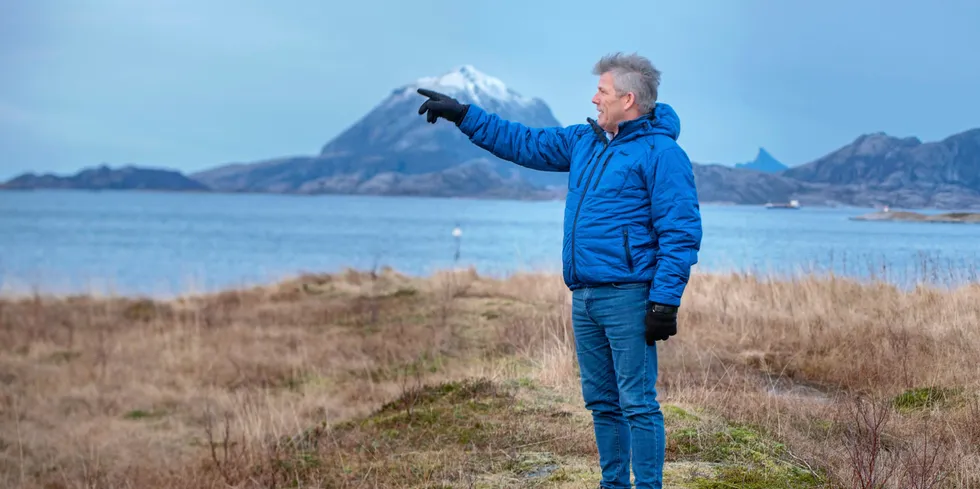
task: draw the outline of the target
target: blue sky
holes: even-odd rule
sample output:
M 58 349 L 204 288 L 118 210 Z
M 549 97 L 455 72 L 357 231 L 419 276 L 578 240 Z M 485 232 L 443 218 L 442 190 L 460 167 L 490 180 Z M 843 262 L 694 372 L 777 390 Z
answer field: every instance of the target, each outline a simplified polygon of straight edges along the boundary
M 772 0 L 662 1 L 437 1 L 207 0 L 77 0 L 0 0 L 0 179 L 28 171 L 67 173 L 103 163 L 175 168 L 188 172 L 227 163 L 312 153 L 387 96 L 397 86 L 468 63 L 500 79 L 519 92 L 545 99 L 563 125 L 580 122 L 595 112 L 590 102 L 596 81 L 590 70 L 597 57 L 612 51 L 641 52 L 663 71 L 661 101 L 674 105 L 682 120 L 681 142 L 694 161 L 731 164 L 752 159 L 760 145 L 791 166 L 810 161 L 848 143 L 862 133 L 879 131 L 931 141 L 980 125 L 980 2 L 961 0 L 924 1 L 844 1 L 796 2 Z

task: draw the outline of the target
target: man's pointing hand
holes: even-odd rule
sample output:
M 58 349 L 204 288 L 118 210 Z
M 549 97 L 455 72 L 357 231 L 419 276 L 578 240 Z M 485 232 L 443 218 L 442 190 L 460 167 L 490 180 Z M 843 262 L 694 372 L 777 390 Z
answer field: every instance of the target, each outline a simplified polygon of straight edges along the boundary
M 444 94 L 423 88 L 419 88 L 416 92 L 429 98 L 419 107 L 418 114 L 426 114 L 427 122 L 434 124 L 439 116 L 454 123 L 458 126 L 461 122 L 467 111 L 469 105 L 461 104 L 455 99 Z

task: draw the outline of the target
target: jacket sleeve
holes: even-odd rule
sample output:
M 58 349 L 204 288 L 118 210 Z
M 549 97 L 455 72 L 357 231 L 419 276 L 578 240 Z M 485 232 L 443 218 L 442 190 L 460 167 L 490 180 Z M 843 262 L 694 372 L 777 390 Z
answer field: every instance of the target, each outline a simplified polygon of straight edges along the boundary
M 571 151 L 574 140 L 575 126 L 563 127 L 531 128 L 519 123 L 506 120 L 475 105 L 470 105 L 464 118 L 458 127 L 473 143 L 500 158 L 534 170 L 558 172 L 568 172 L 570 167 Z
M 647 168 L 646 181 L 650 198 L 653 230 L 658 240 L 657 262 L 649 296 L 650 301 L 678 307 L 690 276 L 691 267 L 697 263 L 702 237 L 702 225 L 698 199 L 692 164 L 684 151 L 679 146 L 662 152 L 651 161 Z

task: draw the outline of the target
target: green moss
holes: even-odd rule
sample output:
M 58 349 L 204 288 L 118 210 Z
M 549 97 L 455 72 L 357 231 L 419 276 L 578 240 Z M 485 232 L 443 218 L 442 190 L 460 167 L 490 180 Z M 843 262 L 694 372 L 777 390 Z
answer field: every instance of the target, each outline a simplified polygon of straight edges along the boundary
M 123 317 L 128 320 L 136 322 L 147 322 L 157 317 L 157 307 L 156 303 L 148 299 L 139 299 L 126 306 L 122 313 Z
M 409 391 L 365 417 L 328 428 L 324 425 L 305 431 L 284 453 L 279 468 L 300 486 L 313 481 L 336 480 L 352 486 L 379 484 L 389 487 L 437 487 L 442 484 L 465 487 L 567 487 L 576 483 L 594 487 L 601 475 L 595 459 L 590 417 L 586 411 L 570 412 L 563 408 L 567 401 L 527 378 L 517 378 L 503 385 L 482 379 L 431 385 Z M 821 478 L 796 464 L 780 443 L 752 426 L 732 424 L 704 412 L 695 413 L 677 406 L 664 406 L 668 429 L 666 487 L 697 489 L 731 488 L 764 489 L 788 487 L 803 489 L 821 487 Z M 379 481 L 378 474 L 393 474 Z
M 669 462 L 665 465 L 664 480 L 664 487 L 671 487 L 689 489 L 729 489 L 733 488 L 746 489 L 813 489 L 824 487 L 825 479 L 806 469 L 786 462 L 773 460 L 763 464 L 746 464 L 702 462 Z
M 496 319 L 500 317 L 500 313 L 497 311 L 486 311 L 481 314 L 481 316 L 485 318 L 485 319 L 492 320 Z
M 498 389 L 497 385 L 485 378 L 473 381 L 457 382 L 448 382 L 433 386 L 425 386 L 410 390 L 397 399 L 383 405 L 375 415 L 402 409 L 406 405 L 422 406 L 431 405 L 441 401 L 446 404 L 455 405 L 464 401 L 475 401 L 492 399 L 501 400 L 511 399 L 512 397 L 508 392 Z
M 128 412 L 124 415 L 124 419 L 133 420 L 140 420 L 161 418 L 167 414 L 165 411 L 159 410 L 150 410 L 136 409 Z
M 374 383 L 386 381 L 391 381 L 406 378 L 413 378 L 420 374 L 426 375 L 439 372 L 445 368 L 447 359 L 442 355 L 423 352 L 413 361 L 403 364 L 391 365 L 380 367 L 366 371 L 362 370 L 351 371 L 350 375 L 356 379 L 361 379 L 368 380 Z
M 411 390 L 399 398 L 384 405 L 373 414 L 355 423 L 346 423 L 335 427 L 341 431 L 357 431 L 371 441 L 387 445 L 386 451 L 421 446 L 444 448 L 454 445 L 471 446 L 485 446 L 491 443 L 498 434 L 501 414 L 509 412 L 514 401 L 513 397 L 488 381 L 453 382 Z
M 548 452 L 525 452 L 519 454 L 513 459 L 506 463 L 505 467 L 514 474 L 526 477 L 545 477 L 551 475 L 558 467 L 556 459 L 554 455 Z
M 771 456 L 780 454 L 784 448 L 782 444 L 764 439 L 762 435 L 750 428 L 742 426 L 730 426 L 713 434 L 709 440 L 708 449 L 704 454 L 706 459 L 718 462 L 755 462 L 759 463 L 767 461 Z
M 778 452 L 782 448 L 781 444 L 764 440 L 760 434 L 749 428 L 741 426 L 725 426 L 714 430 L 709 427 L 686 427 L 669 431 L 668 448 L 678 453 L 680 460 L 685 455 L 695 455 L 698 460 L 713 462 L 759 462 L 765 460 L 770 454 Z
M 732 488 L 747 489 L 771 489 L 784 488 L 788 489 L 811 488 L 819 487 L 823 480 L 803 469 L 787 465 L 758 467 L 754 466 L 725 466 L 718 469 L 713 477 L 695 480 L 690 487 L 694 489 L 728 489 Z
M 559 467 L 547 477 L 547 482 L 572 482 L 576 480 L 570 472 L 563 467 Z
M 288 457 L 273 459 L 272 463 L 277 470 L 289 473 L 294 473 L 298 472 L 309 471 L 321 466 L 322 462 L 315 453 L 305 452 L 297 452 Z
M 665 417 L 665 421 L 669 422 L 673 420 L 678 420 L 695 421 L 699 419 L 696 415 L 689 412 L 677 406 L 668 404 L 661 407 Z
M 404 287 L 396 290 L 391 296 L 398 298 L 405 297 L 412 297 L 416 296 L 418 292 L 416 289 L 409 287 Z
M 822 478 L 797 464 L 789 455 L 785 446 L 754 427 L 676 413 L 672 416 L 667 413 L 668 429 L 667 459 L 672 467 L 670 474 L 671 482 L 677 486 L 695 489 L 731 488 L 762 489 L 787 487 L 800 489 L 820 487 Z
M 525 389 L 530 390 L 536 389 L 536 385 L 533 379 L 526 376 L 522 376 L 515 379 L 507 380 L 505 383 L 506 386 L 513 388 Z
M 699 433 L 697 429 L 693 427 L 688 427 L 680 429 L 668 431 L 668 452 L 674 452 L 680 455 L 687 455 L 700 453 L 701 449 L 699 441 Z
M 927 387 L 908 390 L 897 396 L 893 399 L 893 404 L 896 409 L 900 411 L 907 412 L 929 409 L 940 407 L 947 407 L 961 400 L 963 391 L 961 388 Z
M 81 352 L 75 351 L 59 351 L 51 354 L 48 358 L 50 362 L 59 364 L 62 363 L 67 363 L 73 361 L 81 356 Z

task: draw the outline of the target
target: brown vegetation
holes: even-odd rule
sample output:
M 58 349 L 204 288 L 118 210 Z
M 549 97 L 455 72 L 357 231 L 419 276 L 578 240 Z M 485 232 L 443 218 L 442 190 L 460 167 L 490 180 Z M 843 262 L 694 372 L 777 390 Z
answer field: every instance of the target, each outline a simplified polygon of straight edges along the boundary
M 598 479 L 591 426 L 580 401 L 569 315 L 570 295 L 557 275 L 523 275 L 497 280 L 457 271 L 416 280 L 389 271 L 308 276 L 270 286 L 161 301 L 140 299 L 42 296 L 0 300 L 0 486 L 17 488 L 144 487 L 593 487 Z M 881 284 L 861 284 L 833 277 L 772 281 L 745 275 L 695 275 L 684 298 L 678 335 L 660 346 L 660 395 L 668 421 L 670 479 L 687 487 L 723 487 L 722 478 L 739 487 L 980 488 L 980 284 L 949 291 L 922 289 L 906 292 Z

